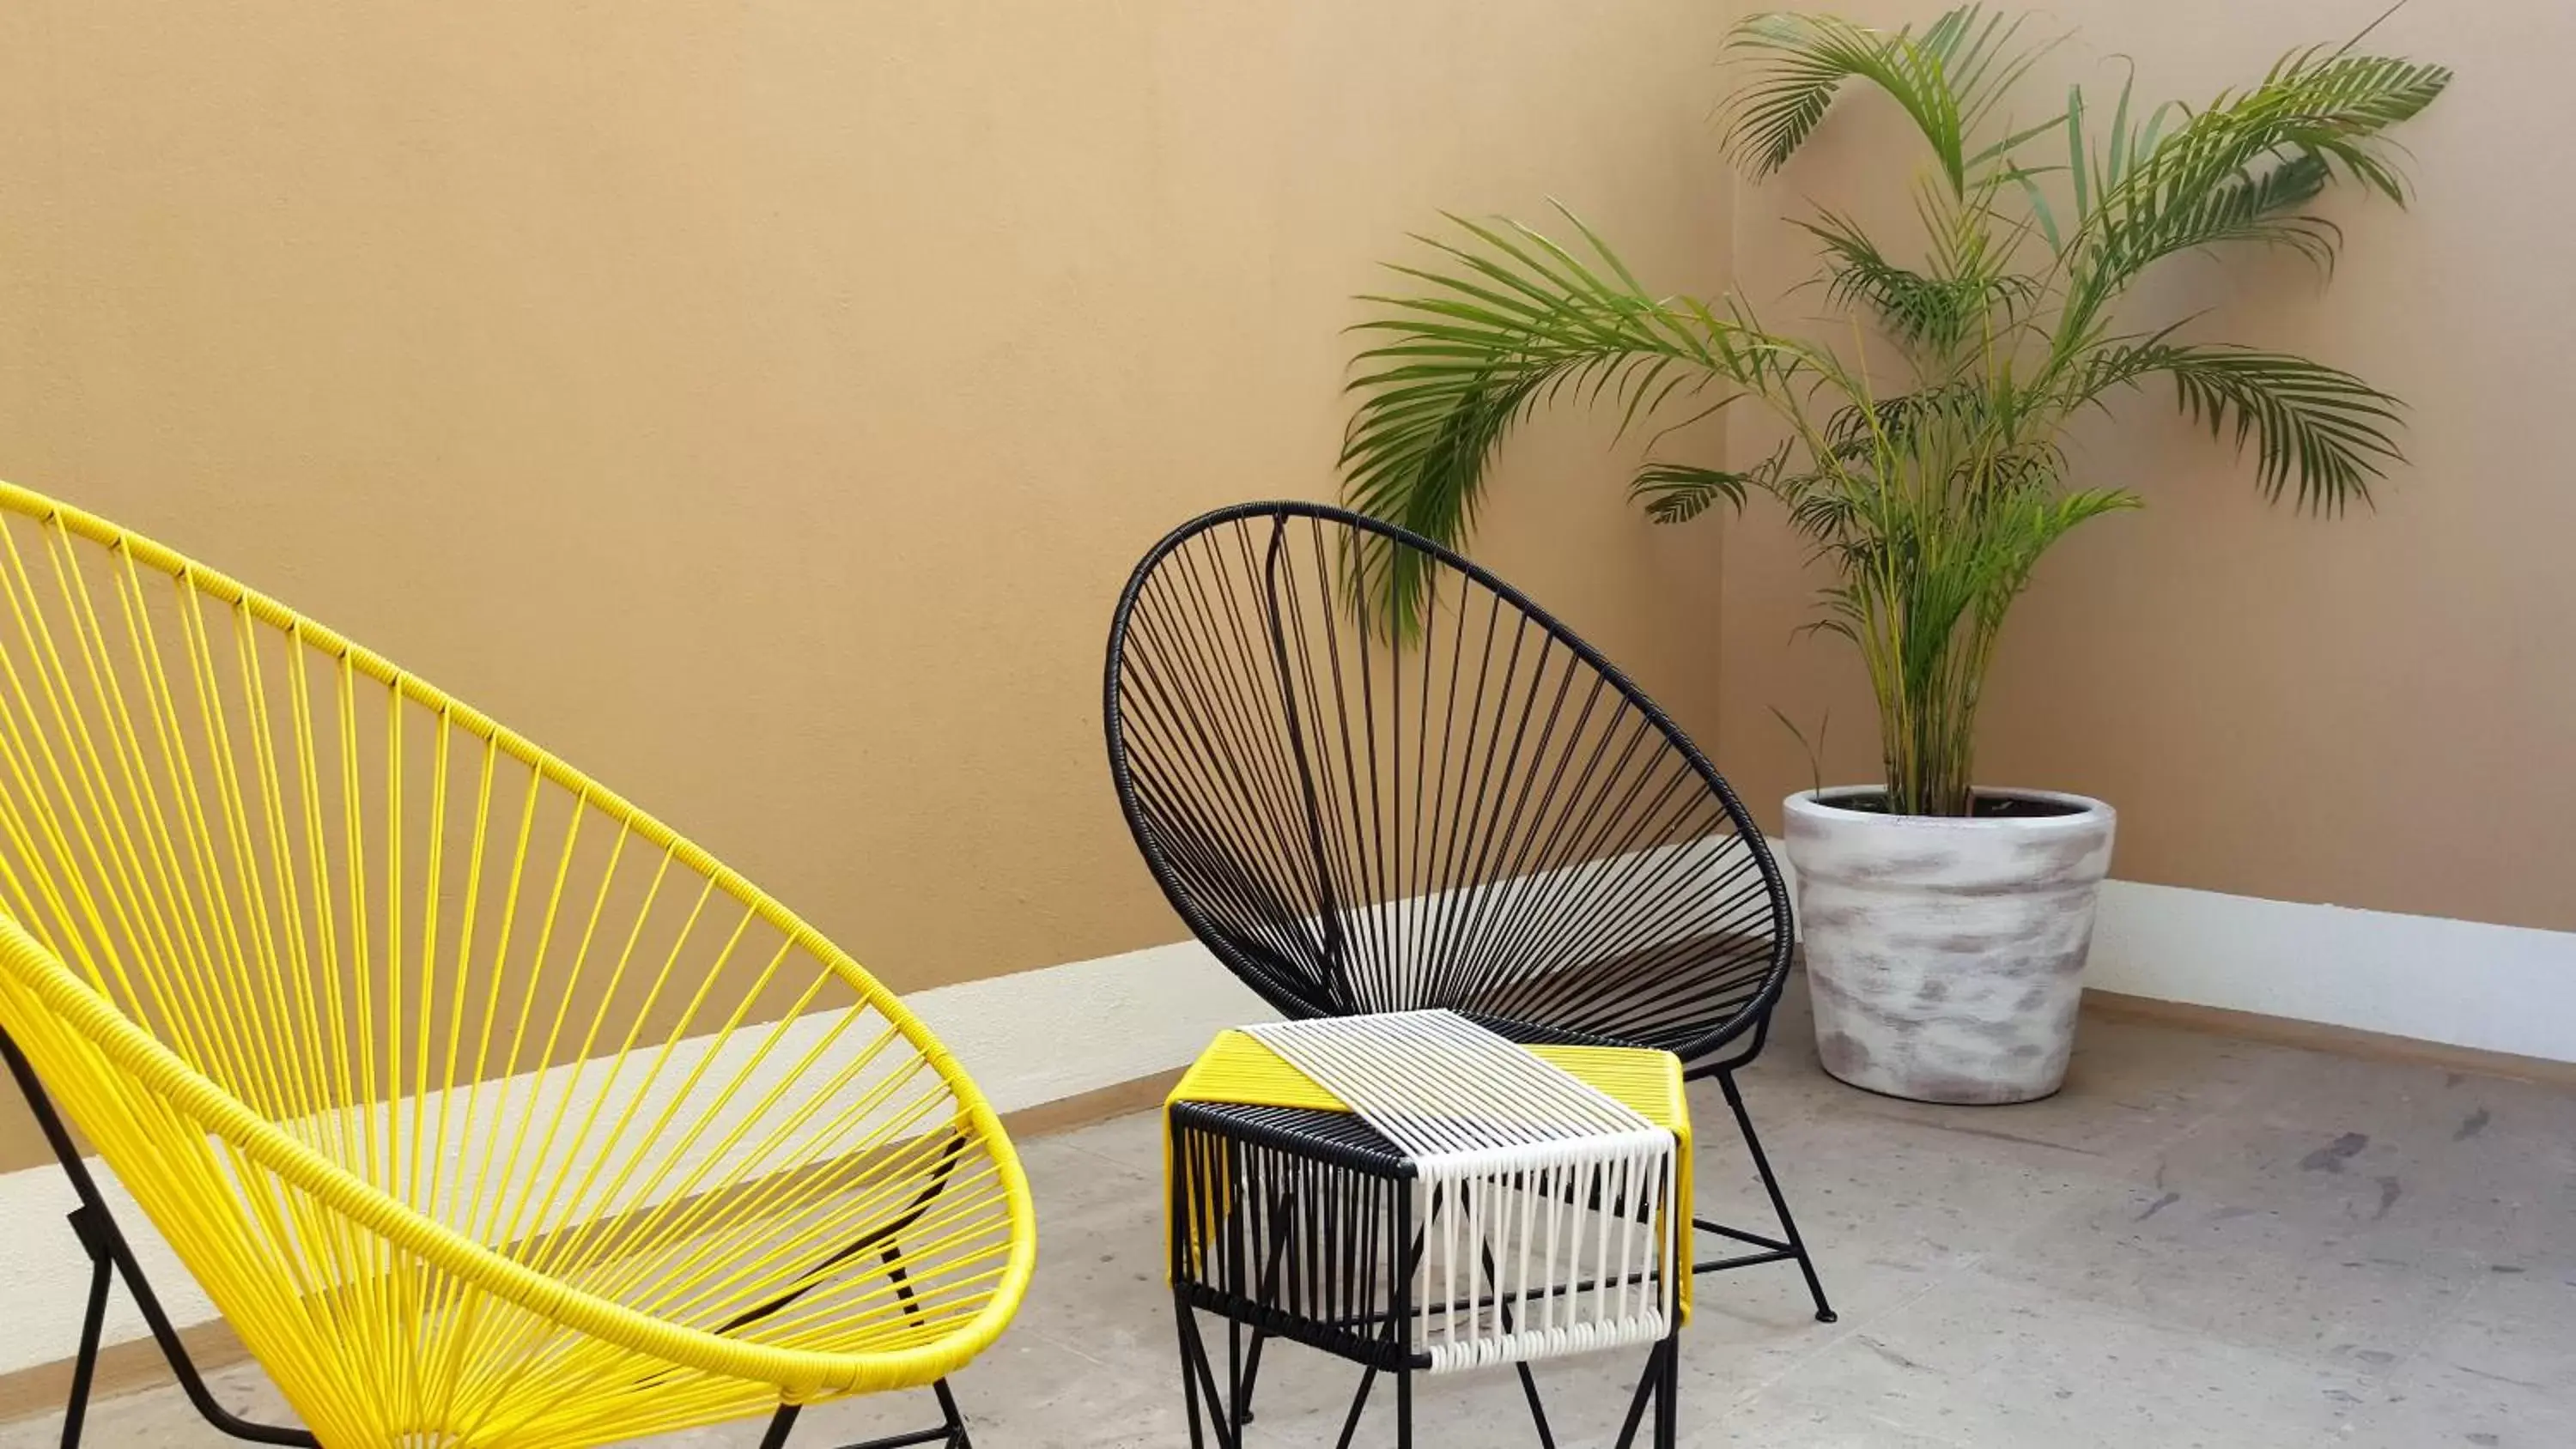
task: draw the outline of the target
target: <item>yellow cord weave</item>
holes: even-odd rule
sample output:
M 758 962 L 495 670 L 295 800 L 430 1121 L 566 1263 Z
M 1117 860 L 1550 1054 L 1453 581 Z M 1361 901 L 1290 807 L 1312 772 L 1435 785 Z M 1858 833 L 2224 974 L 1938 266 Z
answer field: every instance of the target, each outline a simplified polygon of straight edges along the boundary
M 1674 1213 L 1688 1223 L 1693 1199 L 1693 1138 L 1680 1060 L 1669 1052 L 1646 1049 L 1543 1045 L 1526 1049 L 1676 1135 L 1677 1164 Z M 1195 1102 L 1349 1112 L 1348 1104 L 1249 1034 L 1229 1029 L 1219 1034 L 1167 1096 L 1166 1103 Z M 1693 1276 L 1686 1265 L 1667 1265 L 1677 1276 L 1680 1307 L 1685 1322 L 1690 1314 Z M 1165 1142 L 1167 1182 L 1169 1175 L 1169 1137 Z M 1685 1230 L 1678 1239 L 1687 1246 L 1692 1236 Z
M 919 1385 L 955 1370 L 996 1337 L 1026 1293 L 1035 1227 L 1024 1175 L 992 1108 L 917 1019 L 848 956 L 697 846 L 567 765 L 370 651 L 161 546 L 29 491 L 0 483 L 0 1021 L 321 1440 L 334 1449 L 569 1449 L 759 1412 L 779 1402 Z

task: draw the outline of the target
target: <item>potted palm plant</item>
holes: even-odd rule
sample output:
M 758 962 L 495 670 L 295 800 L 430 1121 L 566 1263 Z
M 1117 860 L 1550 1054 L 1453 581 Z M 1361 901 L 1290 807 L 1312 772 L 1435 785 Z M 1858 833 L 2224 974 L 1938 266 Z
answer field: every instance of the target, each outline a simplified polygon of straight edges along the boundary
M 2036 124 L 2007 122 L 2003 105 L 2047 47 L 2019 22 L 1968 6 L 1917 29 L 1877 30 L 1821 14 L 1760 14 L 1739 22 L 1729 44 L 1747 75 L 1723 113 L 1729 152 L 1754 181 L 1788 164 L 1849 84 L 1877 88 L 1909 117 L 1929 156 L 1915 184 L 1921 240 L 1901 252 L 1830 209 L 1796 220 L 1821 251 L 1823 295 L 1853 319 L 1842 338 L 1773 331 L 1746 301 L 1654 294 L 1571 212 L 1564 242 L 1518 223 L 1458 221 L 1368 323 L 1342 465 L 1353 506 L 1448 543 L 1470 532 L 1492 457 L 1513 425 L 1545 402 L 1576 401 L 1659 423 L 1658 440 L 1736 401 L 1760 406 L 1781 425 L 1778 448 L 1731 469 L 1650 458 L 1630 490 L 1652 520 L 1675 524 L 1760 493 L 1776 501 L 1833 572 L 1815 627 L 1855 646 L 1875 694 L 1885 775 L 1879 784 L 1799 792 L 1785 804 L 1823 1062 L 1839 1078 L 1880 1092 L 1940 1102 L 2021 1102 L 2056 1091 L 2067 1064 L 2097 888 L 2111 857 L 2113 810 L 2077 795 L 1975 788 L 1977 703 L 2005 619 L 2044 551 L 2075 527 L 2141 503 L 2127 491 L 2079 486 L 2060 443 L 2073 419 L 2151 384 L 2169 388 L 2181 411 L 2253 455 L 2258 488 L 2325 516 L 2366 500 L 2396 451 L 2396 399 L 2339 367 L 2130 319 L 2119 304 L 2160 260 L 2202 248 L 2278 247 L 2330 268 L 2342 236 L 2311 204 L 2339 184 L 2404 203 L 2405 185 L 2388 133 L 2442 93 L 2449 71 L 2341 46 L 2286 55 L 2255 83 L 2197 106 L 2089 105 L 2081 87 Z M 1421 586 L 1393 555 L 1357 559 L 1355 578 L 1409 628 Z

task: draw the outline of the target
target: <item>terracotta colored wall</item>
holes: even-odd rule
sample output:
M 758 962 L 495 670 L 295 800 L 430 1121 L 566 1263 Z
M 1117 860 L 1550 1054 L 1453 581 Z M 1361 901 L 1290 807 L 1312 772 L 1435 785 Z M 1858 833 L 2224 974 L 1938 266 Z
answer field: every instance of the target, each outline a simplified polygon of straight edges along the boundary
M 1706 120 L 1721 13 L 1691 0 L 1056 4 L 683 3 L 678 5 L 33 3 L 0 9 L 0 476 L 76 500 L 259 584 L 517 725 L 706 842 L 907 989 L 1101 955 L 1181 935 L 1135 861 L 1106 786 L 1097 722 L 1100 635 L 1128 565 L 1161 530 L 1202 507 L 1249 496 L 1331 494 L 1352 297 L 1438 208 L 1535 214 L 1556 194 L 1612 227 L 1662 273 L 1704 287 L 1721 278 L 1727 198 Z M 1532 433 L 1508 487 L 1483 551 L 1698 718 L 1713 719 L 1715 667 L 1704 637 L 1667 626 L 1715 612 L 1714 539 L 1652 535 L 1626 510 L 1598 431 L 1572 423 Z M 33 1148 L 12 1115 L 0 1167 Z
M 1576 18 L 1555 6 L 1171 5 L 687 5 L 646 17 L 523 6 L 406 5 L 323 19 L 308 6 L 37 6 L 1 44 L 0 205 L 0 474 L 80 500 L 256 581 L 493 709 L 691 829 L 907 982 L 941 981 L 1166 939 L 1116 833 L 1095 741 L 1098 634 L 1128 563 L 1158 531 L 1198 507 L 1249 495 L 1330 493 L 1348 300 L 1436 207 L 1527 210 L 1563 191 L 1681 270 L 1713 275 L 1721 214 L 1702 122 L 1716 22 L 1695 6 L 1646 2 Z M 1490 549 L 1575 613 L 1632 637 L 1671 591 L 1626 565 L 1641 547 L 1611 495 L 1514 488 L 1534 527 L 1503 520 Z M 1616 475 L 1593 448 L 1570 446 L 1557 465 Z
M 2122 810 L 2117 876 L 2228 892 L 2558 928 L 2576 927 L 2566 863 L 2576 857 L 2576 773 L 2568 766 L 2576 661 L 2562 638 L 2576 610 L 2576 572 L 2565 563 L 2576 507 L 2554 439 L 2569 372 L 2576 278 L 2555 263 L 2576 213 L 2576 170 L 2562 149 L 2526 140 L 2566 103 L 2562 58 L 2576 42 L 2576 10 L 2420 0 L 2386 22 L 2371 44 L 2453 65 L 2454 90 L 2406 133 L 2421 194 L 2409 213 L 2344 196 L 2328 206 L 2349 244 L 2330 287 L 2287 258 L 2180 259 L 2136 315 L 2169 317 L 2210 306 L 2197 335 L 2303 350 L 2358 371 L 2412 404 L 2409 453 L 2371 511 L 2325 523 L 2262 504 L 2246 464 L 2172 417 L 2169 392 L 2134 396 L 2116 425 L 2087 425 L 2073 446 L 2080 480 L 2142 491 L 2148 510 L 2090 524 L 2049 560 L 2006 631 L 1984 716 L 1981 779 L 2089 791 Z M 1725 543 L 1722 761 L 1766 811 L 1809 777 L 1805 759 L 1767 708 L 1810 722 L 1832 709 L 1830 779 L 1869 779 L 1877 765 L 1859 664 L 1837 640 L 1790 641 L 1815 581 L 1773 513 L 1756 512 Z M 2135 59 L 2141 95 L 2193 98 L 2254 78 L 2284 49 L 2348 34 L 2383 8 L 2374 3 L 2074 0 L 2042 19 L 2081 30 L 2048 69 L 2117 90 L 2121 53 Z M 1738 193 L 1736 260 L 1749 295 L 1770 299 L 1813 271 L 1812 252 L 1778 218 L 1806 197 L 1885 210 L 1915 160 L 1883 103 L 1833 116 L 1827 142 L 1767 186 Z M 1931 7 L 1866 3 L 1846 12 L 1901 20 Z
M 1897 131 L 1858 108 L 1785 178 L 1731 200 L 1707 127 L 1724 8 L 1675 1 L 1258 5 L 678 5 L 639 15 L 501 5 L 28 5 L 0 12 L 0 472 L 146 528 L 327 618 L 554 744 L 763 879 L 897 983 L 917 987 L 1113 952 L 1177 934 L 1123 840 L 1097 758 L 1097 638 L 1126 565 L 1170 521 L 1238 496 L 1329 493 L 1351 296 L 1437 206 L 1538 217 L 1553 194 L 1596 220 L 1659 285 L 1775 297 L 1812 265 L 1777 216 L 1802 194 L 1867 206 L 1913 163 Z M 2555 10 L 2418 0 L 2380 38 L 2460 67 L 2461 85 L 2410 134 L 2423 196 L 2414 213 L 2337 203 L 2352 246 L 2329 292 L 2288 263 L 2182 264 L 2161 299 L 2216 307 L 2211 333 L 2317 350 L 2412 400 L 2414 459 L 2373 513 L 2326 525 L 2261 506 L 2244 469 L 2144 398 L 2077 446 L 2085 477 L 2146 490 L 2151 511 L 2096 524 L 2054 559 L 2009 631 L 1986 717 L 1986 779 L 2093 790 L 2122 806 L 2124 877 L 2549 926 L 2576 924 L 2555 881 L 2576 840 L 2562 740 L 2576 681 L 2550 630 L 2576 603 L 2560 554 L 2576 502 L 2530 439 L 2545 437 L 2576 283 L 2545 263 L 2568 224 L 2566 163 L 2545 147 L 2497 145 L 2557 101 L 2548 61 L 2576 32 Z M 1634 520 L 1600 424 L 1559 417 L 1515 443 L 1479 551 L 1606 645 L 1703 736 L 1757 805 L 1805 781 L 1806 764 L 1767 711 L 1834 712 L 1832 777 L 1865 777 L 1872 755 L 1856 665 L 1830 641 L 1788 642 L 1812 582 L 1773 519 L 1655 531 Z M 2054 67 L 2109 78 L 2126 52 L 2152 94 L 2199 95 L 2376 7 L 2077 4 L 2052 12 L 2084 30 Z

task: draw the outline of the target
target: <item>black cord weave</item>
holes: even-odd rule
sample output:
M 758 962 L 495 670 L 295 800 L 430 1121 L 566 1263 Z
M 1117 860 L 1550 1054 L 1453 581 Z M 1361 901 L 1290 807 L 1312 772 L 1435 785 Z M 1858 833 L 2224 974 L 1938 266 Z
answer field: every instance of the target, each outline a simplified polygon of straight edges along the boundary
M 1722 778 L 1674 723 L 1598 652 L 1506 583 L 1428 540 L 1335 507 L 1270 501 L 1220 509 L 1173 531 L 1141 561 L 1119 601 L 1108 643 L 1104 712 L 1112 779 L 1136 842 L 1171 904 L 1210 950 L 1275 1007 L 1293 1017 L 1450 1007 L 1517 1039 L 1645 1045 L 1703 1057 L 1765 1016 L 1786 977 L 1792 944 L 1788 896 L 1763 840 Z M 1418 634 L 1398 644 L 1372 591 L 1354 584 L 1400 562 L 1428 579 Z

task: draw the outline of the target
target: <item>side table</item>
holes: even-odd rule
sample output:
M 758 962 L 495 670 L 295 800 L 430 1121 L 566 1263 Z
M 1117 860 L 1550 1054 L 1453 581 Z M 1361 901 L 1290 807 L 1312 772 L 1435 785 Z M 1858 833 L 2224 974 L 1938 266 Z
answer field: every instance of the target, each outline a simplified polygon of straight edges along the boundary
M 1364 1368 L 1338 1441 L 1347 1449 L 1378 1375 L 1394 1377 L 1398 1449 L 1412 1446 L 1412 1376 L 1513 1365 L 1544 1449 L 1555 1441 L 1530 1363 L 1567 1355 L 1644 1345 L 1649 1356 L 1616 1442 L 1628 1449 L 1651 1406 L 1654 1445 L 1670 1449 L 1676 1432 L 1676 1333 L 1689 1312 L 1690 1128 L 1679 1060 L 1665 1052 L 1634 1048 L 1514 1044 L 1451 1011 L 1423 1011 L 1289 1022 L 1220 1033 L 1166 1103 L 1169 1264 L 1193 1448 L 1240 1449 L 1265 1343 L 1284 1338 Z M 1226 1367 L 1221 1381 L 1199 1327 L 1201 1311 L 1227 1321 Z

